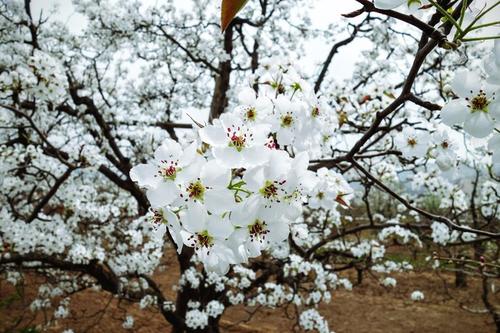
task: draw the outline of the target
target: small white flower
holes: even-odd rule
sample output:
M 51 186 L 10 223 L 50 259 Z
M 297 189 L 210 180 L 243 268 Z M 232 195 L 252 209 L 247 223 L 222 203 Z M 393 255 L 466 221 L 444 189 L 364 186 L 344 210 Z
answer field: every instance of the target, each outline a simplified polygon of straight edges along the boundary
M 316 309 L 310 309 L 304 311 L 300 314 L 299 321 L 300 325 L 303 329 L 307 331 L 316 330 L 320 333 L 328 333 L 330 332 L 327 321 L 318 313 Z
M 394 278 L 390 277 L 386 277 L 382 282 L 383 285 L 387 287 L 395 287 L 397 283 L 397 282 Z
M 482 138 L 488 136 L 492 131 L 495 125 L 495 121 L 500 120 L 500 104 L 495 91 L 499 88 L 488 84 L 482 80 L 476 73 L 468 71 L 461 71 L 456 74 L 452 83 L 452 88 L 459 98 L 449 101 L 441 110 L 442 122 L 450 126 L 463 123 L 464 130 L 471 135 L 478 138 Z
M 218 301 L 217 300 L 213 300 L 209 302 L 206 307 L 206 312 L 209 317 L 216 318 L 220 316 L 224 311 L 224 305 Z
M 442 245 L 446 245 L 450 240 L 451 236 L 450 231 L 446 224 L 438 222 L 433 222 L 431 225 L 432 233 L 432 237 L 434 242 Z
M 198 310 L 198 309 L 187 311 L 185 321 L 186 326 L 192 329 L 201 329 L 205 328 L 208 324 L 208 315 L 203 311 Z
M 127 315 L 123 323 L 122 322 L 122 327 L 125 329 L 132 329 L 134 324 L 134 320 L 133 316 L 129 315 Z
M 420 301 L 424 300 L 424 294 L 420 291 L 416 290 L 418 291 L 413 291 L 410 297 L 412 301 Z
M 440 169 L 444 171 L 448 170 L 452 168 L 456 165 L 457 161 L 456 148 L 456 144 L 448 135 L 446 131 L 436 131 L 432 136 L 432 141 L 435 145 L 434 149 L 432 152 L 433 157 L 435 158 L 436 162 Z
M 283 95 L 279 95 L 274 102 L 275 106 L 275 112 L 274 116 L 273 131 L 276 132 L 276 138 L 279 145 L 282 146 L 290 145 L 294 143 L 296 138 L 296 134 L 299 128 L 299 123 L 302 121 L 299 117 L 299 111 L 297 105 L 291 102 L 287 96 Z
M 179 143 L 171 139 L 167 139 L 163 143 L 155 152 L 155 161 L 147 164 L 140 164 L 132 168 L 130 172 L 130 176 L 132 180 L 138 182 L 139 185 L 147 188 L 147 196 L 152 206 L 157 207 L 168 205 L 176 199 L 180 193 L 178 185 L 183 179 L 183 175 L 187 166 L 194 162 L 196 155 L 196 147 L 194 144 L 183 151 Z
M 181 221 L 184 229 L 179 232 L 185 245 L 194 248 L 196 253 L 204 264 L 206 269 L 221 274 L 225 274 L 229 268 L 229 264 L 235 263 L 234 252 L 225 244 L 225 239 L 230 236 L 234 229 L 227 216 L 223 217 L 213 214 L 209 215 L 204 206 L 197 204 L 188 205 L 188 209 L 181 213 Z
M 426 154 L 429 147 L 428 142 L 427 134 L 420 131 L 417 131 L 411 127 L 405 127 L 401 133 L 399 133 L 395 139 L 395 143 L 405 157 L 424 157 Z
M 271 127 L 266 124 L 250 124 L 241 120 L 233 114 L 228 113 L 222 115 L 220 120 L 214 121 L 214 125 L 207 125 L 198 131 L 203 142 L 208 143 L 212 148 L 213 154 L 220 164 L 229 168 L 245 168 L 261 164 L 267 161 L 267 153 L 269 149 L 265 146 Z
M 277 218 L 267 218 L 263 217 L 258 197 L 254 197 L 251 199 L 247 200 L 242 208 L 233 212 L 231 219 L 232 223 L 239 228 L 233 236 L 233 241 L 244 246 L 245 252 L 244 256 L 253 257 L 260 255 L 262 250 L 265 250 L 268 246 L 280 243 L 288 237 L 289 231 L 289 226 L 286 220 Z
M 235 111 L 237 115 L 241 117 L 245 122 L 257 124 L 265 122 L 267 117 L 269 116 L 273 109 L 273 105 L 270 99 L 264 96 L 257 96 L 256 92 L 250 87 L 247 87 L 242 89 L 238 95 L 238 98 L 241 105 L 237 107 Z

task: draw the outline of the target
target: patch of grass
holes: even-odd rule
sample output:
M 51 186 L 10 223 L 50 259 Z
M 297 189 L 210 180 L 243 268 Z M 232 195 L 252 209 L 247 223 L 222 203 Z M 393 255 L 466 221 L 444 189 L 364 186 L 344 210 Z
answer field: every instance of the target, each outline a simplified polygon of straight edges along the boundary
M 19 329 L 19 333 L 37 333 L 41 332 L 41 331 L 34 327 L 27 327 L 25 328 L 24 328 L 20 330 Z
M 14 293 L 0 299 L 0 310 L 9 306 L 13 303 L 21 298 L 19 293 L 17 292 Z
M 416 255 L 416 257 L 408 253 L 402 252 L 387 252 L 384 259 L 393 261 L 397 263 L 401 263 L 405 261 L 409 263 L 415 268 L 428 268 L 429 266 L 429 262 L 425 260 L 427 256 L 423 253 L 420 253 Z

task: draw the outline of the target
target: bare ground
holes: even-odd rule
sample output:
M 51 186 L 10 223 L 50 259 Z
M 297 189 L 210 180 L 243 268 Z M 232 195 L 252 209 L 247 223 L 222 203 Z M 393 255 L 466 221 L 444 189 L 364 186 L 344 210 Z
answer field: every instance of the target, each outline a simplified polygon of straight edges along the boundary
M 414 272 L 396 275 L 398 283 L 396 288 L 383 288 L 373 276 L 366 275 L 361 285 L 355 286 L 352 291 L 340 290 L 333 292 L 332 303 L 321 306 L 320 311 L 329 321 L 331 329 L 338 333 L 377 332 L 411 333 L 427 332 L 482 333 L 495 332 L 495 327 L 490 316 L 484 313 L 473 313 L 483 308 L 480 298 L 480 286 L 478 280 L 469 280 L 468 288 L 458 289 L 453 287 L 453 275 L 437 275 L 431 272 Z M 169 326 L 160 314 L 155 311 L 140 310 L 137 304 L 120 301 L 104 292 L 93 290 L 86 290 L 72 296 L 70 318 L 56 322 L 47 332 L 61 332 L 68 327 L 77 332 L 129 332 L 121 326 L 126 313 L 135 317 L 134 332 L 148 333 L 169 332 Z M 240 306 L 227 310 L 221 321 L 221 328 L 223 332 L 259 333 L 290 332 L 294 329 L 294 311 L 292 307 L 285 309 L 265 309 L 245 308 Z M 34 315 L 27 309 L 37 290 L 37 281 L 33 278 L 24 291 L 24 297 L 13 299 L 14 289 L 3 281 L 0 285 L 0 331 L 4 331 L 21 318 L 21 323 L 13 332 L 33 333 L 39 331 L 20 330 L 24 327 L 36 327 L 50 317 L 50 313 Z M 165 293 L 172 299 L 175 294 L 171 287 L 178 275 L 167 261 L 166 269 L 155 276 Z M 425 295 L 425 300 L 421 302 L 412 302 L 409 296 L 413 290 L 421 290 Z M 443 286 L 445 281 L 448 285 L 448 291 Z M 494 299 L 495 303 L 500 304 L 499 299 Z

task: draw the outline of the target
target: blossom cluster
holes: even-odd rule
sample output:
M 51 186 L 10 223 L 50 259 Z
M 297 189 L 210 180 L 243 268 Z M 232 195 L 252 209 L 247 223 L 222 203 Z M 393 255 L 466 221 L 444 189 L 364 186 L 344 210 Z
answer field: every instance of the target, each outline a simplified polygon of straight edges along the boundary
M 337 202 L 344 204 L 353 191 L 341 175 L 324 168 L 315 173 L 309 170 L 309 148 L 315 146 L 321 146 L 324 124 L 336 118 L 334 110 L 314 94 L 313 90 L 294 69 L 271 64 L 259 79 L 259 94 L 248 86 L 239 93 L 240 105 L 209 124 L 198 126 L 194 140 L 185 147 L 172 139 L 166 139 L 156 151 L 154 161 L 136 166 L 130 172 L 131 178 L 147 189 L 147 195 L 152 207 L 151 218 L 158 226 L 158 232 L 163 233 L 168 230 L 179 251 L 185 246 L 192 247 L 207 270 L 225 274 L 231 264 L 243 263 L 287 239 L 291 223 L 301 215 L 303 205 L 309 200 L 312 207 L 330 207 Z
M 451 169 L 456 165 L 457 157 L 457 150 L 458 146 L 454 139 L 451 138 L 447 131 L 441 130 L 435 130 L 430 137 L 428 131 L 419 131 L 410 126 L 408 126 L 395 136 L 395 144 L 405 158 L 428 158 L 434 160 L 439 169 L 443 171 L 447 171 Z M 432 128 L 432 125 L 426 124 L 428 128 Z
M 463 126 L 464 131 L 476 138 L 485 138 L 489 136 L 488 149 L 493 152 L 492 160 L 493 164 L 500 164 L 500 135 L 498 131 L 500 123 L 500 42 L 498 38 L 494 43 L 492 51 L 485 59 L 483 63 L 483 69 L 487 74 L 486 78 L 476 71 L 468 70 L 463 70 L 456 73 L 451 84 L 451 88 L 456 98 L 449 101 L 443 108 L 441 112 L 442 121 L 449 126 L 459 125 Z
M 313 309 L 309 309 L 301 313 L 299 319 L 300 326 L 305 330 L 316 330 L 321 333 L 329 333 L 328 325 L 325 319 L 319 314 L 317 310 Z
M 412 301 L 420 301 L 424 300 L 424 295 L 421 291 L 415 290 L 417 291 L 413 291 L 410 297 Z

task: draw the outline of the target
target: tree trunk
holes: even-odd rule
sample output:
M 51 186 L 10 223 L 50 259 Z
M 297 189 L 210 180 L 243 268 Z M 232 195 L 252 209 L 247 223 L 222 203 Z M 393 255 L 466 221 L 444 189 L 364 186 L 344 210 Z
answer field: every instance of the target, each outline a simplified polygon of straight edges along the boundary
M 459 264 L 457 264 L 456 267 L 457 271 L 455 273 L 455 287 L 459 288 L 463 288 L 467 287 L 467 282 L 466 275 L 462 270 L 463 265 Z
M 489 288 L 488 279 L 487 277 L 483 275 L 482 282 L 482 299 L 483 303 L 488 311 L 492 317 L 495 323 L 497 329 L 496 330 L 497 333 L 500 333 L 500 314 L 496 312 L 496 311 L 495 307 L 491 304 L 488 297 L 489 293 Z
M 456 268 L 455 277 L 455 287 L 458 288 L 463 288 L 467 286 L 467 277 L 465 273 L 464 274 L 465 267 L 465 263 L 458 260 L 455 264 L 455 270 Z M 465 259 L 467 258 L 463 255 L 458 258 L 460 259 Z
M 230 84 L 231 66 L 231 59 L 229 59 L 220 63 L 218 68 L 219 70 L 219 74 L 216 78 L 214 90 L 209 117 L 209 121 L 210 123 L 215 119 L 219 118 L 228 104 L 227 93 Z M 224 49 L 227 54 L 231 57 L 233 46 L 233 22 L 227 28 L 224 34 Z

